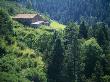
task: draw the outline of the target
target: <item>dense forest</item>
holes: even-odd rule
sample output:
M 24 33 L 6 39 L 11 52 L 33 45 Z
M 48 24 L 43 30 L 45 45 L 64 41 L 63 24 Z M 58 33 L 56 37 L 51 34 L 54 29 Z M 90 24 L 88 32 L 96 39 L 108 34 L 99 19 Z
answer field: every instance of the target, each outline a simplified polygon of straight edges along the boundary
M 110 82 L 110 37 L 109 14 L 109 0 L 1 0 L 0 3 L 0 82 Z M 20 13 L 41 13 L 44 17 L 50 21 L 50 26 L 42 25 L 38 27 L 34 28 L 32 26 L 28 26 L 12 19 L 12 17 Z M 59 24 L 63 23 L 66 25 Z M 57 22 L 58 20 L 60 23 Z M 80 22 L 75 22 L 78 21 Z
M 78 23 L 82 20 L 84 20 L 90 24 L 92 23 L 93 24 L 97 22 L 104 22 L 108 24 L 110 24 L 110 14 L 109 16 L 110 10 L 110 0 L 17 0 L 21 2 L 20 3 L 27 5 L 27 8 L 33 8 L 33 9 L 42 13 L 48 14 L 49 16 L 50 17 L 55 20 L 59 21 L 60 23 L 67 24 L 69 20 L 70 21 L 78 22 Z

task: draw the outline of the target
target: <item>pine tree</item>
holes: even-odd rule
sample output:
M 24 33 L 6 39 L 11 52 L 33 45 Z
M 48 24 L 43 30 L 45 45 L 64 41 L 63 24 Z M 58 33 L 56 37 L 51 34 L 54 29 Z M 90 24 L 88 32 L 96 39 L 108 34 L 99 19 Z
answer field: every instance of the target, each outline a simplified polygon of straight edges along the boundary
M 103 53 L 105 56 L 104 55 L 102 60 L 103 66 L 104 74 L 108 74 L 108 73 L 110 70 L 108 70 L 109 66 L 109 61 L 108 57 L 110 53 L 110 44 L 109 31 L 108 33 L 109 29 L 106 24 L 102 23 L 101 24 L 100 22 L 96 24 L 94 30 L 95 31 L 94 34 L 96 38 L 98 43 L 101 47 L 103 49 Z
M 84 21 L 80 24 L 79 31 L 79 37 L 82 38 L 86 39 L 87 37 L 87 32 L 88 34 L 87 28 L 84 22 Z
M 0 9 L 0 35 L 1 37 L 6 36 L 12 35 L 13 33 L 13 29 L 12 22 L 8 14 L 2 9 L 1 11 Z
M 102 48 L 98 45 L 97 41 L 93 38 L 92 38 L 88 40 L 82 45 L 84 45 L 85 55 L 86 56 L 85 61 L 85 69 L 84 73 L 85 71 L 85 75 L 87 78 L 91 78 L 93 73 L 94 73 L 95 66 L 97 61 L 100 60 L 101 60 L 102 50 Z
M 78 46 L 79 46 L 78 41 L 78 26 L 76 24 L 72 23 L 71 23 L 66 27 L 65 32 L 65 37 L 64 35 L 65 44 L 65 70 L 64 68 L 65 72 L 65 75 L 66 73 L 65 78 L 66 78 L 65 82 L 67 81 L 70 82 L 76 81 L 77 82 L 79 78 L 79 73 L 78 75 L 79 71 L 78 73 L 79 69 L 78 70 L 79 66 L 79 62 L 78 61 L 79 57 Z
M 102 25 L 102 27 L 99 31 L 99 33 L 97 37 L 97 40 L 99 44 L 103 49 L 105 54 L 108 54 L 109 52 L 110 43 L 109 40 L 108 28 L 104 25 Z
M 61 44 L 61 40 L 60 39 L 56 39 L 53 50 L 52 54 L 52 58 L 51 62 L 48 67 L 48 73 L 47 71 L 48 75 L 48 82 L 61 82 L 61 77 L 62 79 L 61 75 L 62 67 L 64 55 L 63 57 L 63 49 Z
M 96 78 L 95 81 L 97 82 L 101 82 L 102 80 L 103 72 L 103 68 L 100 61 L 97 61 L 95 67 L 94 71 L 95 69 L 95 74 Z
M 91 27 L 88 28 L 88 33 L 87 34 L 88 38 L 92 38 L 94 36 L 93 32 L 93 28 Z
M 31 9 L 32 9 L 32 1 L 31 0 L 27 0 L 27 4 L 26 8 Z
M 13 36 L 14 34 L 13 27 L 11 19 L 7 13 L 2 9 L 0 11 L 0 38 L 4 38 L 8 43 L 10 45 L 14 43 Z

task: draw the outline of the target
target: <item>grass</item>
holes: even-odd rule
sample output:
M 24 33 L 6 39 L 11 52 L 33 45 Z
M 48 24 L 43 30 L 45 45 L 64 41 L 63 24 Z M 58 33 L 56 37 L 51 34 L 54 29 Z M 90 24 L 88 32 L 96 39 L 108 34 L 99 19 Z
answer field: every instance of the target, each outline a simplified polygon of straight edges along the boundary
M 50 27 L 51 27 L 57 30 L 64 30 L 64 29 L 66 26 L 55 21 L 51 21 Z

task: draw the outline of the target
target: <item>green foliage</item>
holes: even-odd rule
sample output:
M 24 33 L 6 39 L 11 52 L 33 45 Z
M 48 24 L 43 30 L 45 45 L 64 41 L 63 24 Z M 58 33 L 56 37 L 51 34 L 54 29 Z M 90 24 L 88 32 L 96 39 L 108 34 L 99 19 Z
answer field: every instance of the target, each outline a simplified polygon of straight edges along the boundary
M 87 27 L 84 22 L 80 25 L 73 23 L 68 24 L 66 28 L 64 25 L 63 25 L 51 20 L 51 25 L 49 26 L 43 26 L 43 25 L 38 28 L 34 28 L 26 26 L 23 25 L 15 21 L 11 20 L 10 16 L 8 15 L 14 15 L 18 13 L 36 13 L 33 11 L 25 8 L 16 2 L 18 0 L 14 0 L 15 2 L 13 2 L 10 0 L 6 1 L 4 0 L 0 1 L 0 9 L 1 7 L 0 14 L 0 81 L 3 82 L 33 82 L 31 81 L 38 82 L 109 82 L 110 80 L 110 50 L 109 31 L 110 29 L 103 23 L 98 23 L 95 25 L 87 28 Z M 31 3 L 31 1 L 27 7 L 30 8 Z M 40 2 L 39 0 L 36 1 Z
M 102 76 L 103 82 L 109 82 L 110 80 L 110 76 L 109 75 L 107 75 L 103 77 Z
M 0 10 L 0 36 L 3 36 L 1 37 L 5 36 L 9 36 L 13 34 L 13 28 L 11 19 L 7 13 L 3 10 Z
M 64 30 L 64 29 L 66 26 L 62 24 L 59 24 L 59 23 L 55 21 L 51 21 L 50 27 L 52 27 L 54 29 L 60 30 Z
M 97 28 L 97 32 L 96 37 L 99 44 L 103 49 L 104 50 L 104 54 L 110 53 L 109 52 L 109 46 L 110 46 L 109 42 L 109 38 L 108 27 L 103 23 L 97 23 L 96 28 Z
M 2 9 L 8 12 L 8 14 L 12 16 L 17 14 L 20 13 L 37 13 L 35 11 L 28 9 L 25 8 L 25 5 L 24 7 L 16 2 L 12 1 L 14 0 L 10 1 L 8 0 L 4 1 L 6 0 L 2 1 L 0 0 L 0 9 Z
M 51 63 L 50 61 L 48 68 L 48 73 L 47 71 L 48 75 L 48 82 L 61 82 L 62 78 L 62 76 L 61 72 L 63 67 L 62 68 L 63 64 L 63 58 L 64 58 L 62 45 L 61 44 L 61 40 L 60 39 L 56 39 L 56 41 L 55 41 L 52 53 Z
M 79 71 L 78 67 L 79 69 L 79 62 L 77 61 L 79 58 L 79 53 L 78 52 L 79 48 L 77 47 L 79 47 L 78 36 L 78 26 L 76 24 L 72 23 L 70 23 L 65 29 L 64 41 L 66 42 L 64 42 L 65 48 L 65 58 L 64 63 L 65 67 L 64 65 L 64 72 L 65 70 L 64 75 L 65 73 L 64 78 L 65 78 L 64 82 L 70 81 L 68 82 L 78 81 L 79 77 L 77 76 L 79 76 L 78 72 L 75 71 L 78 70 Z
M 16 24 L 14 30 L 18 36 L 17 37 L 19 40 L 25 42 L 28 46 L 29 47 L 35 49 L 33 50 L 37 50 L 43 53 L 47 50 L 46 49 L 50 48 L 49 49 L 51 48 L 50 43 L 51 45 L 51 41 L 53 34 L 53 30 L 45 27 L 46 26 L 42 26 L 42 27 L 37 29 L 28 27 L 24 27 L 21 25 L 17 26 Z
M 45 62 L 44 64 L 43 60 L 41 56 L 43 55 L 39 52 L 29 48 L 25 43 L 26 42 L 20 41 L 19 35 L 17 33 L 14 34 L 15 31 L 16 33 L 15 29 L 13 31 L 13 28 L 15 24 L 12 24 L 12 20 L 10 18 L 8 14 L 7 14 L 2 10 L 0 10 L 0 81 L 5 82 L 24 82 L 37 81 L 35 80 L 42 82 L 46 82 L 47 80 L 45 70 L 46 72 L 45 66 Z M 21 36 L 23 38 L 25 38 L 25 35 L 24 37 L 22 33 Z M 21 28 L 20 26 L 21 30 L 23 30 L 22 26 Z M 28 40 L 27 37 L 26 39 Z M 14 21 L 13 23 L 15 23 Z M 17 27 L 16 28 L 17 30 Z
M 88 33 L 87 28 L 84 22 L 83 21 L 81 25 L 80 23 L 79 32 L 79 37 L 81 38 L 85 38 L 86 39 L 88 37 L 87 34 Z
M 92 76 L 92 73 L 94 73 L 94 69 L 96 64 L 96 62 L 101 60 L 102 52 L 103 52 L 101 47 L 100 47 L 95 39 L 96 38 L 92 38 L 88 40 L 83 44 L 85 52 L 85 57 L 86 55 L 85 60 L 85 74 L 87 78 Z M 100 63 L 101 63 L 101 62 L 100 61 Z
M 20 76 L 14 76 L 17 80 L 21 80 L 19 79 L 24 80 L 21 78 L 18 77 L 21 76 L 21 77 L 25 78 L 24 79 L 25 80 L 20 82 L 27 82 L 26 79 L 29 80 L 31 80 L 28 82 L 32 81 L 33 80 L 33 81 L 37 79 L 33 79 L 35 77 L 42 82 L 46 82 L 45 66 L 44 62 L 43 61 L 41 56 L 38 56 L 38 54 L 34 52 L 35 51 L 28 48 L 27 49 L 25 45 L 24 48 L 19 48 L 21 47 L 17 45 L 19 44 L 15 44 L 10 46 L 7 45 L 4 49 L 7 51 L 9 51 L 4 54 L 7 55 L 1 58 L 0 59 L 0 71 L 3 72 L 3 76 L 0 77 L 0 79 L 3 79 L 4 82 L 5 78 L 3 78 L 1 78 L 5 76 L 4 72 L 9 73 L 10 73 L 10 77 L 8 77 L 6 78 L 8 82 L 8 78 L 10 81 L 13 80 L 11 76 L 11 74 L 16 74 Z M 33 73 L 32 69 L 36 70 L 36 72 L 34 71 Z M 19 81 L 15 81 L 13 82 L 17 82 Z M 29 76 L 30 78 L 27 77 Z
M 25 78 L 20 76 L 21 75 L 10 73 L 4 72 L 0 72 L 0 81 L 3 82 L 31 82 L 29 80 Z M 7 78 L 6 79 L 6 77 L 7 77 Z

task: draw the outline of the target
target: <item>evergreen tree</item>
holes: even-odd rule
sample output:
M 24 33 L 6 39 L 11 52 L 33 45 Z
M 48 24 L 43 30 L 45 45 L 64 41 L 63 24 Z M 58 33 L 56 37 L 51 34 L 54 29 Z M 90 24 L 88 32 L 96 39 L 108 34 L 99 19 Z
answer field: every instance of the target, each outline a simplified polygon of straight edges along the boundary
M 62 65 L 64 56 L 63 55 L 63 49 L 61 44 L 61 40 L 60 39 L 56 39 L 53 50 L 52 54 L 52 58 L 51 62 L 48 67 L 48 73 L 47 71 L 48 75 L 48 82 L 61 82 L 61 80 L 62 76 L 61 78 Z
M 94 34 L 96 38 L 98 43 L 101 47 L 103 49 L 103 53 L 104 55 L 102 61 L 104 74 L 108 74 L 108 73 L 110 70 L 106 70 L 109 68 L 109 61 L 108 57 L 110 52 L 110 44 L 109 33 L 109 29 L 106 24 L 102 23 L 97 23 L 95 26 L 94 30 Z
M 65 34 L 64 38 L 65 42 L 65 70 L 64 68 L 65 72 L 65 79 L 66 77 L 65 82 L 69 82 L 78 81 L 79 77 L 79 73 L 78 75 L 79 71 L 79 61 L 78 63 L 79 56 L 78 45 L 79 47 L 78 40 L 78 26 L 76 24 L 72 23 L 70 23 L 65 29 Z
M 109 49 L 110 45 L 109 46 L 110 42 L 109 44 L 109 38 L 108 29 L 105 25 L 104 23 L 100 23 L 96 25 L 98 26 L 96 27 L 100 28 L 98 33 L 97 36 L 97 40 L 100 46 L 103 48 L 104 54 L 108 54 L 109 53 Z
M 98 45 L 97 41 L 93 38 L 92 38 L 88 40 L 84 43 L 85 56 L 86 54 L 85 63 L 85 75 L 87 78 L 91 78 L 93 73 L 94 73 L 95 69 L 94 71 L 96 63 L 99 59 L 99 62 L 101 60 L 102 50 L 100 46 Z
M 88 38 L 92 38 L 94 36 L 93 32 L 94 34 L 93 29 L 94 28 L 90 27 L 88 29 L 88 35 L 87 33 Z
M 27 4 L 26 8 L 31 9 L 32 9 L 32 4 L 31 0 L 27 0 Z
M 1 11 L 0 9 L 0 37 L 7 36 L 9 36 L 13 34 L 13 29 L 12 22 L 8 14 L 2 9 Z
M 95 74 L 96 78 L 95 81 L 97 82 L 101 82 L 102 80 L 103 72 L 103 68 L 100 61 L 97 61 L 95 67 L 94 71 L 95 69 Z
M 79 31 L 79 37 L 82 38 L 86 39 L 87 37 L 87 32 L 88 34 L 87 27 L 85 25 L 84 21 L 80 24 Z

